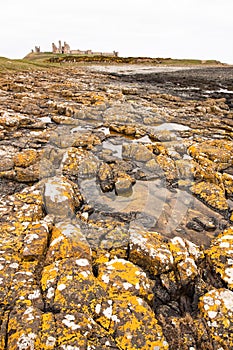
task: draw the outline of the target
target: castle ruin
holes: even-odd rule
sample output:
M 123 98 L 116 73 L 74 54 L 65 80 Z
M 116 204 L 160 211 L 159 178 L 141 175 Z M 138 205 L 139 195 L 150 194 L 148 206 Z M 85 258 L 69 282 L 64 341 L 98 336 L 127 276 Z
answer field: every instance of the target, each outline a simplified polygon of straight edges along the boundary
M 60 39 L 57 47 L 54 42 L 53 44 L 52 42 L 52 53 L 57 54 L 62 54 L 87 55 L 92 55 L 109 56 L 113 56 L 118 57 L 118 52 L 115 51 L 111 52 L 94 52 L 91 50 L 78 50 L 80 49 L 75 50 L 71 50 L 70 45 L 65 42 L 64 42 L 63 46 Z

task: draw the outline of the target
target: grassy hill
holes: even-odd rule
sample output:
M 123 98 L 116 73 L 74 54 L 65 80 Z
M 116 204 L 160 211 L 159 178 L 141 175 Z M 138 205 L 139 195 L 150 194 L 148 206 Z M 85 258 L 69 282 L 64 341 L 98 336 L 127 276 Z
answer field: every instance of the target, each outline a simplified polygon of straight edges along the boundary
M 204 61 L 196 59 L 183 59 L 161 58 L 139 57 L 128 57 L 100 56 L 76 55 L 54 54 L 49 52 L 45 53 L 31 53 L 26 56 L 22 59 L 11 59 L 0 57 L 0 71 L 24 70 L 45 69 L 59 66 L 63 63 L 70 64 L 134 64 L 161 65 L 166 65 L 187 66 L 200 65 L 204 66 L 209 65 L 224 65 L 220 62 L 215 60 L 210 60 Z

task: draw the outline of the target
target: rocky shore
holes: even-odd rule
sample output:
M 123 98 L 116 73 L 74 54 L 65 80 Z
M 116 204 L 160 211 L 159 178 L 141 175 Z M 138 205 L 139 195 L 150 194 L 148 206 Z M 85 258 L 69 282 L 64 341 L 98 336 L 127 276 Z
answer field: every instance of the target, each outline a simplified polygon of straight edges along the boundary
M 233 349 L 233 104 L 233 67 L 200 67 L 152 72 L 118 70 L 66 64 L 57 67 L 1 71 L 0 76 L 0 272 L 0 350 L 50 350 L 119 349 L 124 350 L 149 349 L 212 350 Z

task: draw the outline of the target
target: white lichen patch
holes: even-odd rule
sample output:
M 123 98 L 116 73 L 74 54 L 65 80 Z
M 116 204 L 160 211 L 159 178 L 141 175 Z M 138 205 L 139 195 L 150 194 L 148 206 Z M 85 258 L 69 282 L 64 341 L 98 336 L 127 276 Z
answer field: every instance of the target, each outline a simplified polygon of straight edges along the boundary
M 54 297 L 55 293 L 55 291 L 53 287 L 50 287 L 47 292 L 47 298 L 50 299 Z
M 108 284 L 110 280 L 109 276 L 107 275 L 103 275 L 102 278 L 101 278 L 104 283 Z
M 56 203 L 63 202 L 67 199 L 62 195 L 61 187 L 59 184 L 54 181 L 50 180 L 49 182 L 45 184 L 45 189 L 44 193 L 45 197 L 47 197 L 52 201 Z
M 95 311 L 98 315 L 100 313 L 101 309 L 101 305 L 99 304 L 97 304 L 95 308 Z
M 76 262 L 77 265 L 79 266 L 86 267 L 84 266 L 89 266 L 90 264 L 88 260 L 86 259 L 77 259 Z
M 55 245 L 56 245 L 63 240 L 64 240 L 64 236 L 60 235 L 60 236 L 56 238 L 52 241 L 50 245 L 51 247 Z
M 69 328 L 74 331 L 81 328 L 82 327 L 74 322 L 75 318 L 73 315 L 67 315 L 66 314 L 65 319 L 62 320 L 62 323 Z
M 22 334 L 20 337 L 17 342 L 17 350 L 34 350 L 35 348 L 35 340 L 37 336 L 33 333 L 32 332 L 28 334 Z
M 233 313 L 233 292 L 229 290 L 225 289 L 227 290 L 220 291 L 220 298 L 224 304 L 224 305 L 227 309 Z
M 57 287 L 58 290 L 61 291 L 65 289 L 66 289 L 66 285 L 64 284 L 59 284 Z
M 47 347 L 51 347 L 51 348 L 55 346 L 56 342 L 56 338 L 55 338 L 52 336 L 48 336 L 48 338 L 46 340 L 46 345 Z
M 231 267 L 229 267 L 225 269 L 225 277 L 224 279 L 228 284 L 233 285 L 233 266 Z
M 131 288 L 132 287 L 134 286 L 130 283 L 126 282 L 122 284 L 124 285 L 123 286 L 125 290 L 127 290 Z
M 80 275 L 84 277 L 85 279 L 89 277 L 91 273 L 90 271 L 84 271 L 80 272 Z
M 39 298 L 41 294 L 40 295 L 40 290 L 38 289 L 36 290 L 32 293 L 28 295 L 28 299 L 31 300 L 38 299 Z

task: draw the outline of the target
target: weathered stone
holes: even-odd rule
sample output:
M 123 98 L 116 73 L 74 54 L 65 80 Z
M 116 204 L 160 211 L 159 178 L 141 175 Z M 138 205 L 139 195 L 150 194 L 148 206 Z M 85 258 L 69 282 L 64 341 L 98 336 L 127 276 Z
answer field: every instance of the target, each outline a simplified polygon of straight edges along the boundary
M 128 175 L 124 174 L 126 175 L 119 177 L 118 178 L 115 183 L 115 190 L 117 195 L 127 196 L 128 195 L 132 194 L 132 178 Z
M 168 245 L 164 243 L 162 237 L 156 232 L 148 232 L 144 231 L 139 228 L 131 228 L 130 231 L 130 243 L 129 260 L 135 264 L 139 265 L 141 267 L 146 271 L 155 276 L 156 275 L 170 270 L 173 266 L 173 257 Z
M 49 248 L 47 252 L 45 263 L 50 264 L 58 260 L 73 257 L 90 259 L 90 255 L 91 253 L 89 245 L 82 233 L 78 224 L 76 225 L 69 221 L 60 221 L 53 227 L 51 239 Z
M 135 349 L 139 348 L 145 350 L 151 348 L 168 349 L 168 344 L 163 335 L 162 330 L 154 316 L 154 314 L 150 308 L 144 300 L 138 297 L 134 296 L 127 297 L 123 294 L 112 300 L 108 300 L 108 307 L 103 312 L 103 316 L 97 319 L 102 326 L 109 329 L 109 333 L 113 334 L 117 345 L 122 349 Z
M 30 228 L 24 236 L 23 249 L 22 253 L 24 258 L 34 258 L 41 259 L 43 256 L 47 248 L 48 241 L 49 235 L 49 231 L 51 230 L 54 218 L 50 215 L 48 215 L 43 220 L 38 223 L 33 223 Z
M 33 149 L 27 149 L 27 150 L 20 152 L 15 155 L 13 159 L 14 161 L 15 166 L 19 167 L 23 167 L 24 168 L 28 167 L 33 164 L 38 160 L 38 152 Z
M 0 229 L 1 233 L 0 242 L 0 348 L 17 350 L 126 349 L 162 349 L 181 350 L 232 349 L 232 234 L 230 225 L 233 221 L 232 208 L 233 176 L 232 89 L 232 68 L 224 66 L 194 69 L 152 74 L 124 74 L 125 67 L 114 68 L 119 74 L 102 74 L 87 66 L 69 64 L 69 69 L 57 64 L 52 66 L 13 62 L 3 59 L 0 77 Z M 118 196 L 111 190 L 119 188 L 119 182 L 125 189 L 134 186 L 130 197 Z M 137 58 L 128 62 L 156 62 Z M 138 73 L 139 66 L 135 65 L 129 68 Z M 99 57 L 110 62 L 111 57 Z
M 16 175 L 16 180 L 19 182 L 33 182 L 38 181 L 40 177 L 40 172 L 39 165 L 38 163 L 27 167 L 28 168 L 25 168 L 15 167 Z
M 216 347 L 222 346 L 224 348 L 229 349 L 233 347 L 233 334 L 232 330 L 233 318 L 233 292 L 227 289 L 214 289 L 210 291 L 201 297 L 199 302 L 200 316 L 204 318 L 206 322 L 208 332 L 212 341 L 213 346 Z
M 146 162 L 152 159 L 153 159 L 154 156 L 153 156 L 152 152 L 149 151 L 145 145 L 139 144 L 129 143 L 131 144 L 123 144 L 122 147 L 122 155 L 123 159 L 127 160 L 130 159 L 140 162 Z
M 178 275 L 177 278 L 181 283 L 184 286 L 191 282 L 191 281 L 195 279 L 198 274 L 198 270 L 197 263 L 199 259 L 204 257 L 198 246 L 197 246 L 191 242 L 184 240 L 179 237 L 174 237 L 171 241 L 169 245 L 170 250 L 173 256 L 174 262 L 176 265 Z
M 210 248 L 206 252 L 207 256 L 210 261 L 212 267 L 221 277 L 227 284 L 229 289 L 233 289 L 233 261 L 232 257 L 233 247 L 233 229 L 229 228 L 217 237 L 212 243 Z
M 99 168 L 98 170 L 98 174 L 97 175 L 100 182 L 100 186 L 103 192 L 105 192 L 112 191 L 114 187 L 114 177 L 112 169 L 107 163 L 102 163 Z
M 154 283 L 148 278 L 143 270 L 130 262 L 124 259 L 118 259 L 116 258 L 99 266 L 98 271 L 98 278 L 101 283 L 102 287 L 107 291 L 110 298 L 116 298 L 120 294 L 124 294 L 135 295 L 140 297 L 144 299 L 149 303 L 151 303 L 153 298 L 153 291 L 152 291 Z
M 64 218 L 72 217 L 74 214 L 75 203 L 74 200 L 74 191 L 72 187 L 69 182 L 67 182 L 65 178 L 61 177 L 54 177 L 46 180 L 44 187 L 44 197 L 45 207 L 48 214 L 56 215 L 54 216 L 59 217 L 66 217 Z
M 202 200 L 210 206 L 220 211 L 224 211 L 228 210 L 228 204 L 225 196 L 225 192 L 223 188 L 213 183 L 205 182 L 204 181 L 199 183 L 194 184 L 191 188 L 191 191 L 196 195 Z
M 156 158 L 156 160 L 160 167 L 164 172 L 165 176 L 168 181 L 173 181 L 177 179 L 178 177 L 178 173 L 176 165 L 174 161 L 174 160 L 167 156 L 162 154 L 159 154 Z

